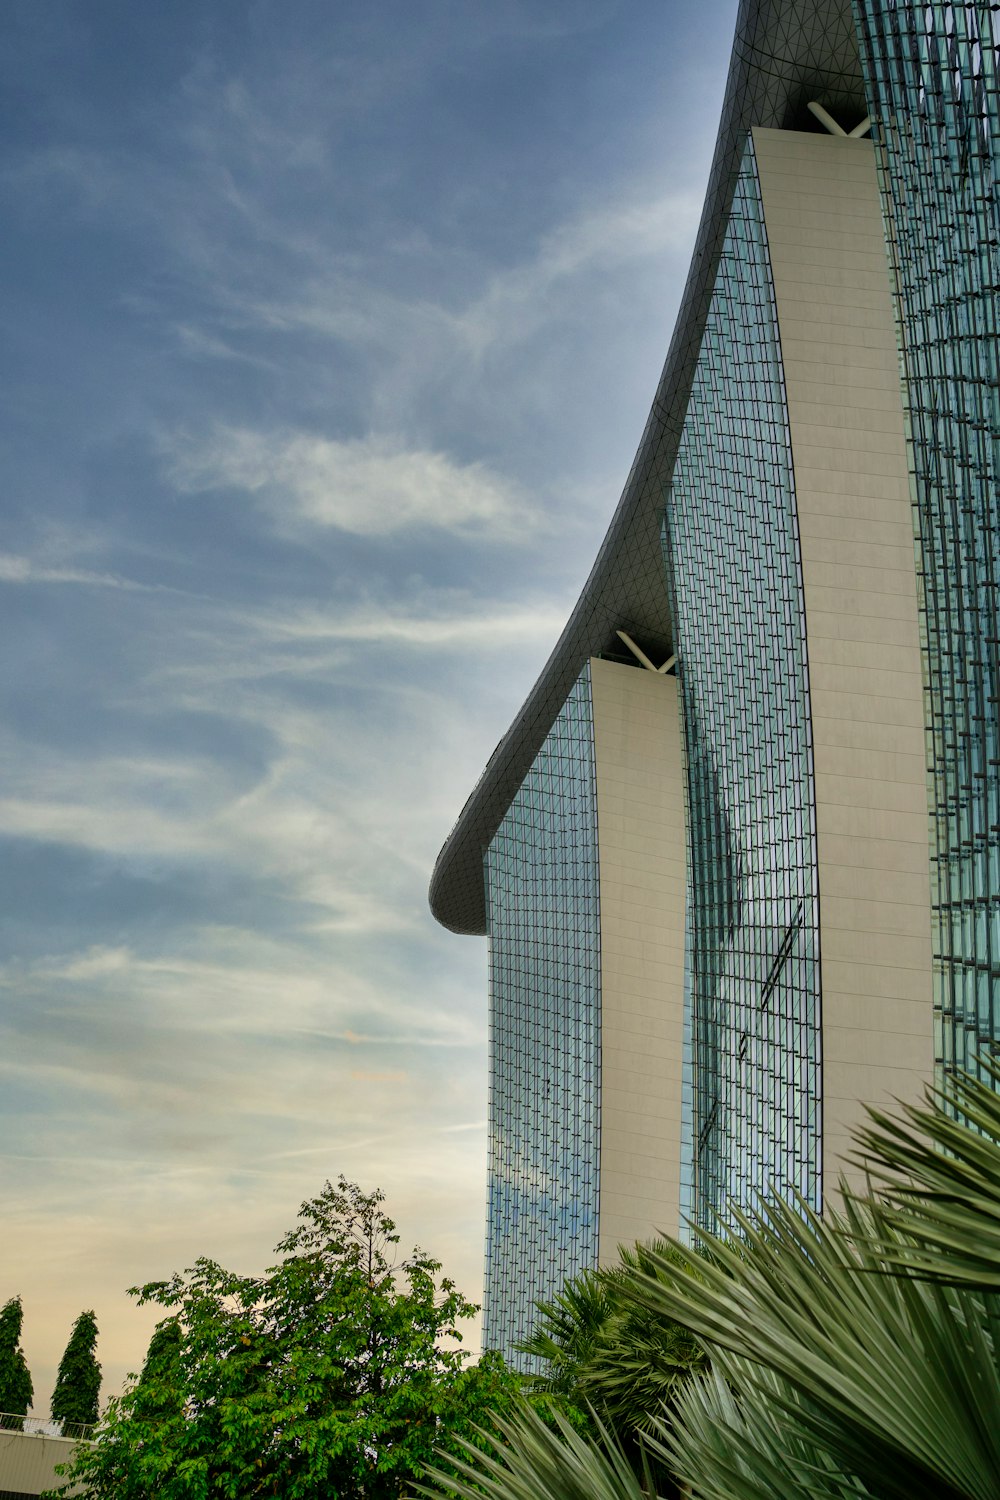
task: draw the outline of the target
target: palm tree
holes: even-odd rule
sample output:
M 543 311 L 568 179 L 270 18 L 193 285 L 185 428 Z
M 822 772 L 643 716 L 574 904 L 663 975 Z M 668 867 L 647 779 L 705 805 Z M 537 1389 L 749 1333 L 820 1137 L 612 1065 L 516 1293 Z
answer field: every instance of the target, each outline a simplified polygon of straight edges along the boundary
M 664 1469 L 660 1449 L 654 1452 L 646 1439 L 667 1422 L 677 1393 L 693 1372 L 706 1368 L 707 1358 L 701 1345 L 673 1318 L 652 1313 L 641 1304 L 631 1284 L 639 1277 L 660 1278 L 662 1264 L 669 1264 L 671 1281 L 685 1270 L 669 1241 L 662 1240 L 619 1247 L 619 1264 L 572 1277 L 552 1302 L 538 1304 L 538 1323 L 530 1338 L 519 1349 L 542 1363 L 542 1370 L 526 1379 L 526 1389 L 572 1417 L 572 1426 L 597 1440 L 594 1418 L 611 1434 L 646 1485 L 654 1481 L 667 1496 L 677 1490 L 668 1469 Z
M 844 1191 L 844 1212 L 819 1218 L 803 1203 L 766 1202 L 755 1212 L 733 1213 L 734 1231 L 705 1236 L 705 1258 L 677 1245 L 653 1251 L 624 1283 L 633 1305 L 632 1335 L 645 1318 L 674 1321 L 689 1329 L 711 1360 L 711 1369 L 686 1381 L 674 1394 L 669 1422 L 661 1409 L 632 1412 L 634 1429 L 653 1431 L 645 1441 L 700 1500 L 903 1500 L 930 1494 L 941 1500 L 995 1500 L 1000 1488 L 1000 1097 L 988 1084 L 965 1077 L 929 1094 L 926 1108 L 906 1108 L 898 1118 L 875 1112 L 858 1138 L 873 1189 L 866 1198 Z M 564 1426 L 542 1447 L 535 1420 L 526 1416 L 508 1425 L 492 1456 L 490 1500 L 521 1500 L 528 1495 L 556 1500 L 618 1500 L 625 1454 L 602 1427 L 599 1446 Z
M 928 1095 L 927 1108 L 909 1107 L 895 1118 L 876 1111 L 858 1139 L 875 1192 L 863 1199 L 845 1193 L 845 1212 L 820 1219 L 802 1204 L 768 1203 L 759 1213 L 738 1215 L 739 1237 L 707 1237 L 708 1261 L 698 1282 L 645 1279 L 639 1296 L 649 1309 L 683 1319 L 712 1352 L 714 1375 L 679 1397 L 677 1423 L 664 1437 L 664 1448 L 697 1495 L 727 1500 L 766 1496 L 868 1495 L 894 1500 L 925 1493 L 947 1498 L 997 1496 L 1000 1467 L 1000 1097 L 986 1084 L 965 1076 Z
M 519 1352 L 530 1357 L 536 1363 L 536 1373 L 526 1378 L 528 1388 L 549 1395 L 573 1400 L 578 1394 L 582 1373 L 588 1369 L 593 1358 L 596 1343 L 614 1312 L 613 1289 L 606 1274 L 597 1270 L 587 1270 L 568 1279 L 563 1288 L 550 1302 L 536 1302 L 537 1320 L 531 1336 L 517 1347 Z

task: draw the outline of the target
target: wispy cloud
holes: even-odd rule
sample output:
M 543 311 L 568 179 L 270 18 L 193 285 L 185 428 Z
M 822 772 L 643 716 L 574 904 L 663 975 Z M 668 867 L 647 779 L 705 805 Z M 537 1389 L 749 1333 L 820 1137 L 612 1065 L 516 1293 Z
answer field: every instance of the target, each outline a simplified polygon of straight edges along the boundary
M 525 656 L 543 652 L 562 624 L 562 601 L 498 603 L 457 590 L 410 586 L 410 599 L 306 605 L 279 597 L 270 607 L 190 596 L 181 608 L 156 602 L 115 622 L 141 641 L 101 711 L 145 728 L 132 750 L 108 749 L 105 739 L 35 744 L 9 725 L 0 746 L 8 770 L 0 799 L 0 835 L 54 850 L 77 850 L 141 878 L 225 888 L 233 878 L 258 890 L 259 901 L 279 900 L 280 920 L 329 943 L 369 935 L 413 937 L 427 921 L 423 886 L 436 843 L 455 815 L 462 776 L 475 779 L 475 758 L 496 740 L 488 720 L 477 726 L 473 696 L 458 704 L 449 700 L 445 684 L 465 657 L 476 682 L 484 656 L 493 663 L 483 685 L 490 691 Z M 406 743 L 406 755 L 387 769 L 386 746 Z M 432 662 L 448 653 L 446 676 Z
M 292 1052 L 305 1041 L 333 1043 L 356 1070 L 358 1050 L 414 1047 L 466 1047 L 482 1041 L 482 1019 L 433 1001 L 415 1009 L 406 993 L 386 993 L 374 980 L 332 960 L 324 946 L 302 941 L 298 933 L 282 939 L 248 930 L 207 925 L 190 932 L 190 953 L 143 953 L 130 946 L 95 945 L 77 952 L 0 965 L 0 985 L 7 990 L 45 992 L 47 1002 L 75 1010 L 81 996 L 87 995 L 89 1018 L 95 1028 L 105 1028 L 126 1004 L 134 1022 L 134 1034 L 117 1038 L 114 1058 L 143 1048 L 150 1027 L 179 1041 L 239 1036 L 243 1041 L 292 1039 Z M 69 1034 L 72 1046 L 89 1045 L 86 1035 L 75 1029 Z M 169 1077 L 167 1060 L 162 1058 L 152 1066 Z M 17 1060 L 8 1057 L 0 1066 L 16 1067 Z M 24 1028 L 34 1029 L 34 1018 L 27 1016 Z
M 246 621 L 260 637 L 288 641 L 404 645 L 416 648 L 449 648 L 505 651 L 515 644 L 552 640 L 565 621 L 566 611 L 561 605 L 542 604 L 480 610 L 470 609 L 466 600 L 457 600 L 450 609 L 400 611 L 392 608 L 336 611 L 314 608 L 251 614 Z
M 151 1318 L 128 1307 L 122 1288 L 208 1256 L 249 1269 L 263 1265 L 301 1200 L 339 1172 L 385 1190 L 407 1245 L 422 1240 L 472 1296 L 480 1279 L 485 1165 L 485 945 L 437 930 L 426 908 L 427 875 L 443 836 L 563 625 L 629 463 L 658 366 L 697 205 L 685 189 L 709 151 L 716 121 L 700 119 L 706 55 L 718 30 L 700 9 L 685 51 L 683 7 L 672 7 L 667 49 L 642 10 L 608 0 L 456 6 L 454 0 L 255 4 L 252 24 L 235 30 L 197 0 L 178 0 L 154 16 L 113 7 L 13 6 L 0 55 L 18 85 L 19 117 L 0 161 L 11 395 L 0 417 L 7 487 L 0 609 L 7 639 L 1 761 L 0 1133 L 7 1289 L 26 1294 L 26 1336 L 40 1405 L 78 1308 L 97 1306 L 108 1392 L 141 1361 Z
M 250 870 L 261 885 L 279 883 L 286 901 L 306 903 L 299 919 L 314 931 L 331 934 L 400 933 L 415 931 L 423 912 L 414 907 L 410 890 L 414 878 L 404 862 L 405 833 L 395 854 L 364 837 L 364 797 L 353 815 L 334 812 L 304 790 L 305 768 L 277 765 L 249 791 L 241 791 L 236 778 L 211 777 L 209 768 L 192 768 L 184 788 L 176 768 L 171 773 L 176 796 L 170 797 L 163 776 L 143 777 L 134 766 L 99 761 L 65 768 L 67 785 L 61 797 L 0 798 L 0 833 L 23 840 L 73 847 L 142 868 L 163 860 L 189 869 Z
M 684 249 L 696 226 L 702 200 L 696 193 L 663 192 L 657 185 L 642 180 L 614 202 L 582 207 L 578 215 L 546 232 L 533 255 L 520 264 L 496 272 L 483 293 L 468 304 L 454 324 L 471 351 L 481 358 L 490 348 L 526 340 L 544 323 L 571 312 L 575 319 L 585 317 L 589 299 L 579 299 L 579 282 L 590 278 L 620 276 L 626 267 Z
M 192 493 L 226 488 L 259 496 L 279 523 L 306 522 L 362 536 L 382 536 L 416 527 L 440 528 L 447 531 L 509 534 L 532 525 L 530 508 L 515 487 L 481 463 L 460 465 L 441 452 L 410 449 L 379 436 L 343 441 L 296 431 L 257 432 L 251 429 L 217 425 L 204 435 L 177 434 L 168 446 L 167 461 L 170 478 L 180 490 Z
M 252 332 L 289 341 L 306 334 L 353 351 L 368 362 L 372 381 L 370 412 L 384 420 L 420 407 L 423 393 L 443 388 L 459 392 L 471 378 L 480 383 L 490 367 L 518 370 L 503 396 L 503 407 L 517 407 L 520 388 L 539 398 L 530 363 L 531 351 L 548 339 L 544 357 L 568 360 L 595 318 L 610 331 L 623 306 L 632 307 L 648 276 L 662 283 L 669 267 L 679 271 L 696 228 L 701 204 L 700 190 L 664 190 L 659 176 L 641 175 L 610 197 L 583 198 L 563 219 L 548 227 L 506 264 L 485 261 L 452 276 L 447 245 L 429 243 L 411 247 L 406 257 L 420 265 L 429 288 L 415 295 L 391 279 L 392 266 L 358 266 L 355 256 L 331 254 L 328 246 L 288 245 L 284 274 L 263 281 L 246 261 L 211 286 L 214 327 L 205 338 L 219 338 L 218 329 L 230 331 L 221 341 L 228 355 L 232 337 L 243 338 Z M 274 233 L 269 217 L 261 207 L 261 232 Z M 546 400 L 558 399 L 558 387 L 549 388 Z M 246 203 L 248 215 L 259 211 Z
M 105 573 L 73 567 L 47 565 L 28 556 L 0 552 L 0 582 L 14 584 L 73 584 L 89 587 L 115 589 L 134 592 L 155 592 L 166 591 L 165 586 L 145 584 L 111 573 Z
M 110 199 L 120 196 L 123 180 L 130 168 L 128 154 L 120 152 L 113 153 L 72 143 L 36 145 L 11 150 L 0 168 L 0 180 L 5 186 L 40 206 L 51 207 L 54 200 L 63 209 L 67 198 L 83 212 L 93 212 L 105 209 Z

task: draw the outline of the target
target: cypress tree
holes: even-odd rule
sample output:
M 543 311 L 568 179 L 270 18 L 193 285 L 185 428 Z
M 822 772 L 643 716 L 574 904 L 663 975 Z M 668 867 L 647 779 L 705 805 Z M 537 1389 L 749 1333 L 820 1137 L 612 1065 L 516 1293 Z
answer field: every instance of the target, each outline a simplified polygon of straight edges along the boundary
M 76 1320 L 59 1367 L 51 1407 L 52 1416 L 61 1423 L 64 1436 L 72 1436 L 74 1427 L 97 1423 L 98 1401 L 101 1379 L 101 1367 L 96 1358 L 97 1327 L 95 1313 L 91 1311 L 83 1311 Z
M 3 1424 L 18 1430 L 23 1430 L 23 1421 L 33 1398 L 33 1384 L 20 1343 L 23 1315 L 21 1297 L 17 1296 L 9 1300 L 0 1311 L 0 1412 L 14 1418 Z
M 177 1319 L 171 1318 L 162 1322 L 155 1328 L 150 1340 L 139 1382 L 147 1384 L 155 1380 L 166 1378 L 173 1379 L 179 1367 L 179 1356 L 181 1340 L 181 1331 Z
M 152 1334 L 141 1374 L 135 1388 L 134 1398 L 136 1414 L 147 1420 L 162 1420 L 180 1413 L 184 1406 L 184 1379 L 181 1361 L 182 1333 L 178 1320 L 172 1317 L 159 1324 Z

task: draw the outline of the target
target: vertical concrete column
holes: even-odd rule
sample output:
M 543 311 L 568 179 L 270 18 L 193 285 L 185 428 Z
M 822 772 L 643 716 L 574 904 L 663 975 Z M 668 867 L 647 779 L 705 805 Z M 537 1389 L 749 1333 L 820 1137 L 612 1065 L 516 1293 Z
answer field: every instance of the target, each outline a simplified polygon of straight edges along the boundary
M 601 1112 L 599 1263 L 614 1263 L 619 1244 L 648 1238 L 658 1231 L 676 1234 L 679 1228 L 680 1147 L 683 1034 L 686 855 L 682 757 L 676 680 L 594 658 L 591 662 L 595 747 L 601 924 Z
M 863 1116 L 863 1103 L 915 1098 L 933 1071 L 929 835 L 922 679 L 909 479 L 895 330 L 873 149 L 869 141 L 755 128 L 754 137 L 773 277 L 785 378 L 801 545 L 814 745 L 821 933 L 823 1150 L 825 1191 L 833 1191 L 854 1126 Z

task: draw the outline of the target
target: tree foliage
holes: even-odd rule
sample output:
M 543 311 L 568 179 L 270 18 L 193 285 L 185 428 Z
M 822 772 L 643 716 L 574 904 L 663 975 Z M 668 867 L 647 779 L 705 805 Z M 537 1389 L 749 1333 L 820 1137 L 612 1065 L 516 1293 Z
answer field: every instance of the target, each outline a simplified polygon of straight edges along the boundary
M 109 1407 L 92 1448 L 79 1453 L 69 1478 L 92 1500 L 208 1500 L 280 1495 L 283 1500 L 385 1500 L 403 1493 L 436 1450 L 455 1451 L 461 1435 L 474 1441 L 494 1407 L 511 1403 L 517 1380 L 494 1356 L 468 1368 L 458 1325 L 476 1311 L 448 1279 L 439 1279 L 440 1264 L 420 1251 L 397 1261 L 395 1225 L 382 1211 L 382 1193 L 368 1194 L 342 1179 L 302 1206 L 298 1224 L 276 1247 L 281 1259 L 261 1277 L 240 1276 L 204 1258 L 188 1271 L 132 1290 L 139 1303 L 159 1305 L 167 1315 L 153 1336 L 142 1373 Z
M 7 1301 L 0 1311 L 0 1412 L 14 1417 L 14 1422 L 5 1424 L 19 1428 L 23 1426 L 22 1418 L 27 1414 L 33 1395 L 33 1383 L 21 1344 L 23 1313 L 21 1297 L 17 1296 Z
M 96 1314 L 91 1310 L 82 1312 L 76 1320 L 59 1366 L 51 1406 L 51 1416 L 61 1424 L 64 1437 L 78 1435 L 74 1429 L 97 1423 L 101 1368 L 96 1356 L 97 1330 Z
M 180 1357 L 182 1341 L 182 1329 L 177 1318 L 171 1317 L 158 1324 L 151 1337 L 138 1383 L 148 1391 L 161 1384 L 175 1390 L 180 1384 Z

